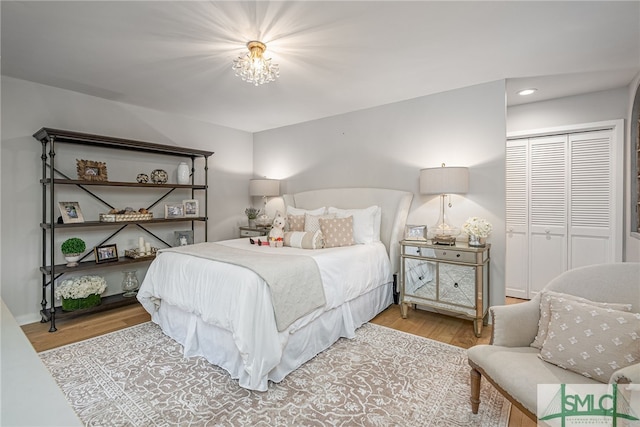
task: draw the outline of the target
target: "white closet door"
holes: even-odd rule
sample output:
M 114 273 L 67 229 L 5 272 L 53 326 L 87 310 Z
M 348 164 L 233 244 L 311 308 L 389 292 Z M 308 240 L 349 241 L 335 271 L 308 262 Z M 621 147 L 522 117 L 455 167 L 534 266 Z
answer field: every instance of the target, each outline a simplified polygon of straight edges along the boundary
M 569 134 L 569 149 L 571 173 L 569 177 L 569 231 L 568 235 L 569 255 L 569 269 L 593 264 L 606 263 L 618 261 L 616 254 L 616 235 L 615 226 L 616 204 L 614 177 L 615 171 L 613 142 L 611 130 Z
M 505 295 L 524 299 L 529 298 L 528 291 L 528 162 L 528 139 L 507 140 L 506 151 L 506 250 L 505 282 L 506 286 Z
M 567 270 L 567 135 L 536 138 L 530 139 L 530 195 L 529 218 L 530 222 L 529 251 L 529 292 L 531 298 L 538 292 L 552 279 Z

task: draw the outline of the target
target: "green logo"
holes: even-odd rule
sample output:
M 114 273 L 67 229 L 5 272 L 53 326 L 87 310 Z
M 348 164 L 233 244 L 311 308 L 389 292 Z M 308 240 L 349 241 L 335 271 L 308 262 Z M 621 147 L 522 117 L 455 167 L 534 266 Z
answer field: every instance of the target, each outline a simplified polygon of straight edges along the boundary
M 630 404 L 631 391 L 624 393 L 617 384 L 601 385 L 571 385 L 568 389 L 566 384 L 561 384 L 552 399 L 542 412 L 538 414 L 539 420 L 544 421 L 556 421 L 550 424 L 565 427 L 568 419 L 572 426 L 581 425 L 603 425 L 616 427 L 619 420 L 639 421 L 636 411 Z M 538 391 L 539 403 L 541 400 L 541 386 L 549 385 L 539 385 Z

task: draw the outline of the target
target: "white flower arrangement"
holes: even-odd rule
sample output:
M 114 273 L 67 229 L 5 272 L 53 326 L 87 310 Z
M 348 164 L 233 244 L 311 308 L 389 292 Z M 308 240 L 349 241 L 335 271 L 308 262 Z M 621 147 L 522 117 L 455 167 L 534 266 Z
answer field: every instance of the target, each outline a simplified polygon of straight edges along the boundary
M 492 225 L 485 219 L 477 217 L 470 217 L 464 224 L 462 228 L 464 232 L 468 235 L 474 235 L 479 237 L 484 238 L 488 237 L 492 230 Z
M 55 294 L 57 298 L 73 299 L 86 298 L 90 295 L 95 294 L 102 294 L 107 287 L 106 281 L 103 277 L 97 276 L 82 276 L 64 280 L 55 290 Z

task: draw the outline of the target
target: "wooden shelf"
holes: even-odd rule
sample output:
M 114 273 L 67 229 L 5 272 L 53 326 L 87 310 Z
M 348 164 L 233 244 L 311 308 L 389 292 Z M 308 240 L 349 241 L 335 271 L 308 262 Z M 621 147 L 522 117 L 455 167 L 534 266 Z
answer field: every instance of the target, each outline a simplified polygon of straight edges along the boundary
M 136 297 L 125 297 L 121 294 L 117 294 L 101 298 L 101 304 L 93 307 L 67 312 L 62 310 L 61 306 L 57 306 L 55 312 L 55 316 L 57 320 L 75 317 L 104 311 L 139 303 Z M 44 309 L 40 313 L 44 322 L 48 321 L 51 317 L 51 309 Z
M 173 146 L 128 139 L 89 134 L 78 132 L 43 127 L 32 136 L 39 141 L 46 143 L 53 141 L 73 144 L 88 145 L 94 147 L 104 147 L 125 150 L 148 152 L 186 157 L 208 157 L 214 154 L 214 152 L 195 149 L 191 149 L 179 146 Z
M 56 185 L 60 184 L 65 185 L 99 186 L 131 187 L 149 188 L 180 189 L 178 188 L 201 190 L 205 190 L 207 186 L 199 184 L 192 185 L 188 184 L 180 184 L 166 183 L 162 184 L 148 183 L 141 183 L 110 181 L 92 181 L 68 179 L 57 178 L 52 181 Z M 41 179 L 39 183 L 48 185 L 51 184 L 51 178 Z
M 84 271 L 112 267 L 121 267 L 128 264 L 133 264 L 152 261 L 156 257 L 135 258 L 123 257 L 119 257 L 117 261 L 97 263 L 93 260 L 80 262 L 76 267 L 69 267 L 65 264 L 58 264 L 54 266 L 56 274 L 69 273 L 76 271 Z M 44 274 L 50 275 L 52 271 L 51 266 L 41 266 L 40 271 Z
M 87 221 L 80 223 L 54 224 L 56 229 L 61 228 L 93 227 L 97 227 L 112 226 L 137 224 L 162 223 L 188 222 L 195 221 L 205 221 L 206 217 L 190 217 L 186 218 L 170 218 L 172 219 L 159 218 L 141 221 L 119 221 L 115 222 L 95 221 Z M 51 224 L 47 223 L 40 223 L 40 228 L 49 229 L 51 228 Z

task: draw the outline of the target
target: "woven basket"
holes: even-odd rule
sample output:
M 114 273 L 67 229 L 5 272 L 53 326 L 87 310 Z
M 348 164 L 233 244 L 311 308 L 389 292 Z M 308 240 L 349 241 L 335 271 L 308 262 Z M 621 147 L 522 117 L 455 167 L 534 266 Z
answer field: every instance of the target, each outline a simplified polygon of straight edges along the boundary
M 153 217 L 153 213 L 133 213 L 129 214 L 100 214 L 99 217 L 100 222 L 115 222 L 134 221 L 138 221 L 151 220 Z

